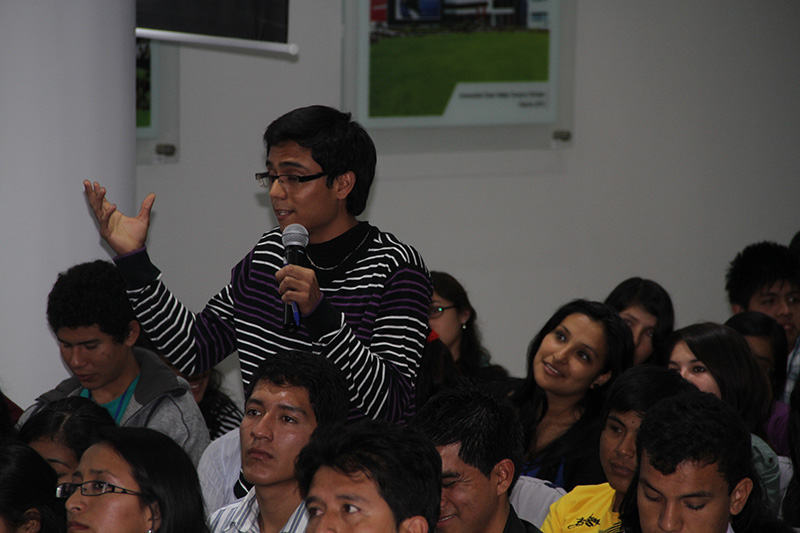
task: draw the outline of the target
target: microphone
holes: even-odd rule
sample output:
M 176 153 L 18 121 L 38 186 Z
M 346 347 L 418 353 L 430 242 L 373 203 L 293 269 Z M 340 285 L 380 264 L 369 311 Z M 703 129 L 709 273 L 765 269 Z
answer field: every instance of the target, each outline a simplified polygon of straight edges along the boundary
M 305 227 L 299 224 L 291 224 L 284 229 L 282 236 L 282 240 L 285 250 L 285 264 L 305 266 L 306 264 L 305 249 L 309 240 L 308 233 Z M 290 332 L 294 332 L 299 328 L 301 320 L 298 308 L 295 302 L 285 302 L 283 325 L 284 329 Z

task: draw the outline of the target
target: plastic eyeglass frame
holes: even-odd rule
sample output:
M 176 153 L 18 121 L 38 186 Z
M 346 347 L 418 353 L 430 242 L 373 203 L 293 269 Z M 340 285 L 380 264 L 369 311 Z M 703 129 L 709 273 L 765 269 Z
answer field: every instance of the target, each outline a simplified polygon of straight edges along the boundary
M 430 307 L 429 310 L 429 315 L 428 313 L 429 318 L 437 318 L 442 315 L 444 311 L 453 308 L 457 307 L 455 304 L 453 305 L 441 307 L 441 306 Z
M 80 488 L 81 495 L 92 497 L 100 496 L 104 494 L 115 493 L 135 495 L 142 496 L 142 493 L 120 487 L 103 481 L 95 480 L 92 480 L 81 483 L 63 483 L 56 486 L 56 498 L 68 498 L 76 492 Z M 103 488 L 101 492 L 96 493 L 88 493 L 85 487 L 90 484 L 102 484 Z
M 288 189 L 294 188 L 301 184 L 318 179 L 327 175 L 327 172 L 323 172 L 315 174 L 301 176 L 293 175 L 280 175 L 272 174 L 269 172 L 262 172 L 258 173 L 255 173 L 255 179 L 259 186 L 265 188 L 271 188 L 275 180 L 276 180 L 284 187 Z M 291 178 L 291 181 L 288 180 L 284 181 L 280 178 Z

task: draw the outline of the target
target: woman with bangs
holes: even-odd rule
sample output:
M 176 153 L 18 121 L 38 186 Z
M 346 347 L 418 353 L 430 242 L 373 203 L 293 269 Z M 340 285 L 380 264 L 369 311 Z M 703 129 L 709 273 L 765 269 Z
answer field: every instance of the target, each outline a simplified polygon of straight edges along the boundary
M 527 376 L 510 397 L 518 407 L 525 430 L 527 461 L 521 474 L 546 479 L 568 491 L 578 485 L 603 483 L 605 479 L 599 460 L 599 437 L 602 427 L 602 410 L 606 391 L 617 377 L 633 363 L 633 344 L 630 330 L 616 312 L 605 304 L 584 300 L 575 300 L 558 309 L 534 338 L 529 347 L 527 359 Z
M 605 303 L 616 310 L 631 329 L 635 348 L 633 364 L 656 363 L 665 359 L 664 346 L 674 327 L 674 312 L 671 298 L 665 289 L 654 281 L 637 277 L 632 277 L 620 283 L 606 298 Z
M 675 331 L 668 341 L 669 355 L 668 368 L 676 371 L 702 391 L 712 394 L 732 407 L 743 420 L 751 433 L 754 467 L 761 481 L 769 506 L 776 515 L 780 502 L 780 475 L 777 455 L 765 441 L 765 426 L 771 406 L 768 378 L 751 354 L 750 348 L 743 336 L 731 328 L 720 324 L 707 322 L 690 325 Z

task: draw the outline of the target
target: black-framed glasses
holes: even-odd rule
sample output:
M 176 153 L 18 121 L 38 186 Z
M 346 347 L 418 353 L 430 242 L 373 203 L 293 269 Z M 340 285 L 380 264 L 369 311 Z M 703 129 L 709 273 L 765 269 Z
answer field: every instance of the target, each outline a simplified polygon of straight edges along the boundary
M 445 310 L 457 307 L 456 305 L 451 305 L 449 306 L 430 306 L 428 314 L 429 318 L 437 318 L 441 316 Z
M 262 172 L 260 173 L 255 173 L 255 178 L 260 187 L 271 188 L 276 180 L 287 190 L 291 190 L 297 188 L 301 184 L 318 179 L 329 174 L 326 172 L 308 175 L 285 175 L 273 174 L 269 172 Z
M 68 498 L 80 488 L 82 496 L 99 496 L 108 493 L 118 493 L 142 496 L 142 493 L 117 486 L 104 481 L 94 480 L 81 483 L 63 483 L 56 486 L 56 498 Z

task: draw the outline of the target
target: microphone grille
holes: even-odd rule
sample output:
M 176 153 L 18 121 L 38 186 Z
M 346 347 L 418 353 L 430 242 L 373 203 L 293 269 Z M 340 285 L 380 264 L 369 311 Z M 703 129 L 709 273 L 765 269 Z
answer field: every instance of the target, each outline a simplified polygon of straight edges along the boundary
M 308 233 L 305 227 L 299 224 L 291 224 L 285 228 L 282 234 L 282 242 L 285 248 L 292 246 L 296 246 L 305 249 L 309 240 Z

